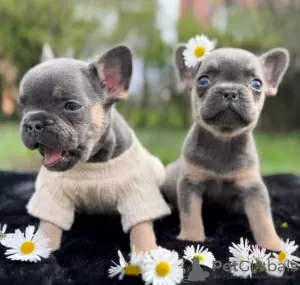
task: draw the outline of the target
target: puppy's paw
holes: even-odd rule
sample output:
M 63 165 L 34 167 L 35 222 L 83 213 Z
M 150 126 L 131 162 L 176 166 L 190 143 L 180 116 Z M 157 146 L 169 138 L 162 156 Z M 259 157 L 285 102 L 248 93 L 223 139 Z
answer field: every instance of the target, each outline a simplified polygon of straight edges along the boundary
M 60 248 L 62 235 L 62 229 L 51 223 L 46 221 L 41 221 L 40 223 L 39 230 L 45 234 L 49 239 L 49 243 L 48 245 L 52 252 L 57 250 Z
M 154 233 L 153 229 L 152 222 L 142 222 L 132 227 L 131 231 L 130 232 L 130 241 L 131 247 L 135 249 L 136 252 L 146 252 L 151 250 L 157 247 L 155 234 Z
M 262 241 L 261 242 L 257 241 L 258 245 L 260 245 L 260 246 L 268 249 L 274 251 L 280 251 L 281 246 L 281 242 L 280 238 L 276 235 L 269 238 L 267 240 L 267 238 Z
M 199 233 L 189 233 L 181 232 L 177 237 L 178 240 L 184 241 L 199 242 L 203 242 L 205 240 L 205 236 L 203 234 Z
M 52 238 L 51 240 L 50 238 L 49 247 L 51 250 L 51 252 L 53 252 L 59 249 L 61 244 L 60 240 L 59 240 Z
M 155 245 L 153 244 L 151 245 L 146 245 L 138 247 L 134 247 L 134 252 L 141 253 L 139 252 L 145 253 L 151 251 L 151 250 L 156 248 L 158 247 L 155 243 Z

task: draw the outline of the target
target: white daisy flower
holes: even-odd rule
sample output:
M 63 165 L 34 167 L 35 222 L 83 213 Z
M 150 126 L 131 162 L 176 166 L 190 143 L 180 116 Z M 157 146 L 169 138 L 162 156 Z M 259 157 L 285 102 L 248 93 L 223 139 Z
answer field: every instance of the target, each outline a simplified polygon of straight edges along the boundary
M 208 39 L 208 37 L 202 34 L 190 39 L 186 45 L 186 49 L 183 51 L 183 55 L 186 67 L 193 67 L 197 65 L 197 63 L 199 63 L 203 56 L 204 56 L 215 48 L 215 42 L 212 41 Z
M 5 223 L 1 229 L 1 223 L 0 225 L 0 240 L 4 239 L 6 235 L 5 234 L 5 233 L 7 229 L 7 225 Z
M 151 251 L 145 257 L 143 261 L 142 270 L 142 278 L 145 282 L 146 285 L 150 284 L 157 285 L 173 285 L 178 284 L 182 281 L 183 277 L 183 261 L 178 257 L 178 253 L 174 251 L 170 251 L 160 247 Z
M 271 255 L 271 253 L 266 254 L 266 248 L 262 248 L 257 245 L 253 246 L 252 245 L 252 249 L 250 249 L 251 255 L 252 253 L 252 258 L 256 260 L 257 261 L 261 262 L 263 264 L 268 261 L 268 260 Z
M 229 260 L 232 266 L 231 269 L 231 273 L 235 276 L 243 278 L 252 277 L 252 265 L 257 261 L 253 258 L 253 254 L 250 253 L 250 246 L 247 239 L 243 240 L 243 238 L 240 239 L 240 244 L 238 244 L 232 243 L 233 247 L 229 246 L 229 252 L 233 254 L 233 257 L 230 257 Z
M 253 261 L 249 259 L 243 259 L 235 257 L 230 257 L 229 260 L 231 264 L 231 272 L 234 276 L 244 278 L 252 277 L 252 267 Z
M 197 245 L 197 246 L 196 250 L 195 248 L 192 244 L 192 246 L 187 246 L 185 250 L 184 249 L 184 254 L 183 258 L 190 261 L 192 263 L 193 258 L 195 258 L 195 257 L 199 260 L 199 264 L 202 265 L 206 266 L 210 268 L 213 268 L 213 262 L 215 261 L 215 257 L 214 256 L 207 248 L 205 249 L 203 245 L 200 249 L 200 245 Z
M 278 263 L 280 263 L 284 264 L 287 268 L 291 268 L 292 264 L 300 265 L 297 263 L 300 262 L 300 258 L 297 257 L 291 254 L 298 248 L 298 245 L 295 245 L 295 241 L 289 241 L 289 239 L 288 238 L 286 242 L 285 243 L 282 239 L 281 242 L 281 250 L 279 254 L 273 253 L 273 255 L 277 260 Z
M 41 260 L 41 257 L 48 258 L 50 254 L 50 250 L 48 246 L 49 240 L 39 229 L 34 235 L 35 227 L 33 226 L 28 226 L 25 231 L 25 236 L 20 230 L 16 230 L 15 233 L 11 234 L 5 238 L 5 242 L 1 244 L 11 249 L 6 250 L 5 255 L 7 255 L 7 258 L 13 260 L 19 260 L 23 261 L 36 262 Z
M 234 257 L 249 257 L 250 249 L 251 249 L 249 243 L 247 239 L 246 238 L 244 242 L 244 240 L 242 237 L 240 240 L 240 244 L 231 243 L 234 245 L 229 247 L 229 252 L 233 254 Z
M 252 258 L 254 259 L 255 267 L 254 267 L 256 272 L 265 271 L 267 271 L 266 265 L 271 255 L 271 253 L 266 254 L 266 248 L 262 248 L 257 245 L 253 246 L 252 247 L 250 250 Z
M 1 223 L 0 225 L 0 244 L 4 246 L 5 246 L 5 244 L 7 240 L 11 235 L 12 234 L 8 234 L 6 233 L 7 227 L 7 226 L 8 225 L 4 224 L 1 230 Z
M 109 277 L 112 278 L 118 275 L 119 275 L 119 280 L 123 279 L 124 275 L 131 276 L 139 276 L 141 273 L 141 264 L 144 257 L 144 254 L 140 252 L 141 253 L 132 252 L 131 255 L 130 261 L 128 264 L 125 260 L 121 252 L 122 251 L 118 251 L 119 259 L 119 265 L 114 262 L 115 266 L 111 266 L 108 271 L 109 273 Z
M 275 277 L 281 277 L 285 271 L 285 266 L 283 263 L 279 263 L 277 259 L 277 258 L 272 257 L 268 259 L 265 264 L 265 268 L 267 273 L 268 274 Z

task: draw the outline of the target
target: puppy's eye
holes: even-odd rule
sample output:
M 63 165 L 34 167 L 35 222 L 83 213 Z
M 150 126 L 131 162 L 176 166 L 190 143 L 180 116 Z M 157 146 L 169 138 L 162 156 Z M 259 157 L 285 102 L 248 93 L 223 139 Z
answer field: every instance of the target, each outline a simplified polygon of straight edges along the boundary
M 75 111 L 80 109 L 81 107 L 82 106 L 75 102 L 68 102 L 64 105 L 64 109 L 70 111 Z
M 209 85 L 211 82 L 209 78 L 207 77 L 209 76 L 204 75 L 202 76 L 200 76 L 197 81 L 198 86 L 204 87 Z
M 262 84 L 261 80 L 257 79 L 253 79 L 251 83 L 251 88 L 255 90 L 255 91 L 259 91 L 259 93 L 262 89 Z

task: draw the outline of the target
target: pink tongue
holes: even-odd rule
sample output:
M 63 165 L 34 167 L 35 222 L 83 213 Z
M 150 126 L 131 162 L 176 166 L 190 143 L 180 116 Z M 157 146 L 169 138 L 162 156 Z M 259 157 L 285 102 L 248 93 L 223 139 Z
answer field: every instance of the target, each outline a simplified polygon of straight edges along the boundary
M 50 165 L 55 163 L 55 162 L 59 161 L 62 155 L 62 151 L 55 150 L 51 149 L 45 147 L 44 150 L 44 162 L 46 165 Z

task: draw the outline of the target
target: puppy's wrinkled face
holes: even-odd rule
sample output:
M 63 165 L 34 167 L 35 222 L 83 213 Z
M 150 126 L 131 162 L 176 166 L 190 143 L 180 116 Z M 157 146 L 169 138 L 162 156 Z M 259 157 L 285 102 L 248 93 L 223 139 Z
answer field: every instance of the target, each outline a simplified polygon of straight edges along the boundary
M 225 50 L 220 49 L 213 52 L 206 57 L 201 64 L 197 73 L 193 93 L 193 106 L 195 110 L 195 114 L 200 122 L 219 132 L 232 132 L 238 129 L 245 128 L 252 124 L 256 123 L 263 105 L 264 100 L 263 87 L 263 74 L 258 59 L 250 53 L 240 50 L 225 49 Z
M 44 165 L 50 170 L 63 171 L 71 168 L 79 161 L 87 161 L 98 149 L 100 140 L 104 140 L 109 128 L 111 107 L 116 101 L 124 98 L 128 89 L 132 72 L 132 58 L 130 50 L 123 45 L 110 50 L 96 61 L 89 65 L 84 62 L 72 59 L 54 59 L 38 65 L 27 72 L 20 83 L 20 101 L 22 109 L 21 136 L 24 143 L 29 149 L 38 149 L 43 156 Z
M 225 134 L 232 135 L 240 133 L 247 130 L 251 130 L 255 127 L 262 109 L 266 95 L 275 95 L 278 85 L 282 78 L 287 68 L 289 59 L 287 51 L 280 49 L 275 49 L 265 54 L 260 58 L 249 52 L 241 49 L 227 48 L 217 49 L 206 55 L 197 67 L 187 69 L 184 65 L 181 54 L 185 47 L 180 46 L 175 52 L 175 62 L 178 69 L 181 80 L 185 82 L 192 90 L 192 104 L 194 116 L 198 123 L 217 134 Z

